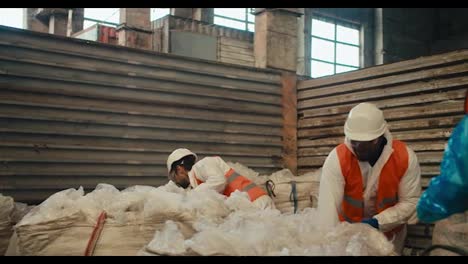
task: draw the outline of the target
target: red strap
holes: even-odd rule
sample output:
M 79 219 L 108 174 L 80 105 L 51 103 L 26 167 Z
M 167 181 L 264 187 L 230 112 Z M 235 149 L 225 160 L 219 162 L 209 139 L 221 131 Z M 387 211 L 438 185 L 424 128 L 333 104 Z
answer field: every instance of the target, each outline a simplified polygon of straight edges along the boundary
M 84 255 L 87 256 L 92 256 L 94 252 L 96 245 L 101 233 L 107 216 L 105 211 L 103 211 L 99 216 L 96 225 L 93 230 L 90 238 L 87 245 Z

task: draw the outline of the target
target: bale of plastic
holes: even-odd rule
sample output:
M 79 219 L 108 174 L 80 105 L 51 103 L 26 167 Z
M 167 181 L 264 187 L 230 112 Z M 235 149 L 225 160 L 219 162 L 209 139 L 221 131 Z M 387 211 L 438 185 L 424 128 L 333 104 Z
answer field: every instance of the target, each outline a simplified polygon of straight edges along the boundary
M 309 172 L 299 176 L 293 175 L 289 169 L 285 169 L 275 172 L 270 175 L 262 175 L 247 167 L 239 163 L 227 162 L 234 170 L 250 179 L 256 184 L 261 187 L 267 192 L 274 202 L 277 209 L 284 213 L 296 213 L 306 208 L 313 208 L 317 207 L 319 186 L 320 181 L 321 169 Z
M 11 220 L 11 214 L 14 209 L 14 202 L 13 198 L 8 196 L 4 196 L 0 193 L 0 255 L 4 255 L 8 247 L 10 238 L 13 232 Z
M 318 194 L 320 179 L 320 169 L 303 175 L 297 176 L 293 175 L 290 170 L 284 169 L 277 172 L 268 177 L 268 182 L 266 183 L 268 192 L 270 196 L 273 200 L 277 209 L 284 213 L 296 213 L 307 208 L 313 208 L 317 207 L 318 199 Z
M 148 186 L 135 186 L 121 192 L 111 185 L 105 184 L 99 184 L 94 191 L 85 195 L 82 188 L 64 190 L 53 195 L 32 210 L 15 226 L 17 251 L 19 255 L 69 255 L 74 256 L 85 255 L 85 251 L 93 255 L 134 255 L 153 238 L 154 232 L 162 228 L 168 218 L 183 224 L 191 221 L 198 211 L 204 211 L 195 205 L 186 205 L 187 199 L 183 190 L 177 190 L 180 192 L 167 192 L 172 186 L 162 186 L 160 189 Z M 97 237 L 94 235 L 101 213 L 105 211 L 107 216 Z M 187 211 L 187 206 L 193 209 Z
M 447 218 L 436 222 L 433 233 L 432 241 L 432 245 L 442 245 L 449 246 L 464 250 L 466 252 L 468 252 L 468 210 L 463 213 L 454 214 Z M 448 250 L 438 248 L 431 251 L 430 255 L 435 256 L 459 256 L 459 254 Z

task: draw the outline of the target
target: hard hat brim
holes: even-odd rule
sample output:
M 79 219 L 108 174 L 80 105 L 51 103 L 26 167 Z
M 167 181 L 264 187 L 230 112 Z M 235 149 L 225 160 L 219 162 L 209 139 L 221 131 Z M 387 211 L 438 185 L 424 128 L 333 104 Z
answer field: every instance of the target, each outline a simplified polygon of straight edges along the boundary
M 383 129 L 379 129 L 379 131 L 362 133 L 354 133 L 346 131 L 346 128 L 345 131 L 345 136 L 349 139 L 355 141 L 371 141 L 375 139 L 376 139 L 384 134 L 386 130 L 386 126 L 384 126 Z

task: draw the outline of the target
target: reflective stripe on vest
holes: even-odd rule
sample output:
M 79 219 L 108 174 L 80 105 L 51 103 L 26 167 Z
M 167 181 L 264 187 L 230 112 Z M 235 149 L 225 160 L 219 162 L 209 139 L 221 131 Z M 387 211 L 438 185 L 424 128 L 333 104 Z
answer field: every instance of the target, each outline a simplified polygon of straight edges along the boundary
M 249 195 L 250 200 L 252 201 L 256 200 L 259 196 L 267 195 L 265 191 L 254 183 L 245 177 L 241 175 L 236 172 L 231 168 L 225 175 L 227 185 L 223 193 L 224 195 L 229 196 L 233 191 L 237 190 L 245 192 Z M 194 172 L 195 179 L 198 185 L 204 183 L 200 179 L 199 180 Z
M 256 200 L 259 196 L 267 195 L 265 191 L 247 178 L 241 175 L 236 172 L 231 168 L 225 175 L 227 183 L 224 193 L 226 196 L 230 196 L 230 194 L 236 190 L 242 191 L 248 194 L 251 201 Z
M 340 144 L 336 149 L 340 164 L 341 169 L 345 182 L 345 187 L 343 199 L 339 213 L 339 217 L 341 221 L 356 222 L 362 221 L 364 213 L 363 190 L 362 176 L 357 158 L 352 153 L 344 144 Z M 394 139 L 392 147 L 394 151 L 387 162 L 382 169 L 379 180 L 375 207 L 377 212 L 379 213 L 388 208 L 395 205 L 398 201 L 398 194 L 399 184 L 408 167 L 408 154 L 405 143 Z M 403 224 L 390 231 L 385 233 L 390 238 L 396 232 L 400 231 L 403 227 Z

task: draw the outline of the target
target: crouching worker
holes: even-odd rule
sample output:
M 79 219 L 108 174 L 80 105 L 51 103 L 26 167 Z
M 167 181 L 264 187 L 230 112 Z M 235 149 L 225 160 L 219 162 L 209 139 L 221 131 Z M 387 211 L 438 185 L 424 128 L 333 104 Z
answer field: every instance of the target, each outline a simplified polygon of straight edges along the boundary
M 333 149 L 326 159 L 323 166 L 318 201 L 318 208 L 323 225 L 334 225 L 341 221 L 345 221 L 353 223 L 360 222 L 368 224 L 384 233 L 395 246 L 395 252 L 401 254 L 406 236 L 406 223 L 412 224 L 412 218 L 416 213 L 416 205 L 421 192 L 420 169 L 415 152 L 404 143 L 393 138 L 388 128 L 382 111 L 373 104 L 369 103 L 360 103 L 351 110 L 344 126 L 345 142 Z
M 261 209 L 271 208 L 275 208 L 273 201 L 262 188 L 258 186 L 250 180 L 234 171 L 228 164 L 219 157 L 205 157 L 197 162 L 197 155 L 189 150 L 184 148 L 180 148 L 173 151 L 169 156 L 167 160 L 168 178 L 179 186 L 185 189 L 190 187 L 198 191 L 202 191 L 206 189 L 211 189 L 228 196 L 236 190 L 246 192 L 255 206 Z

